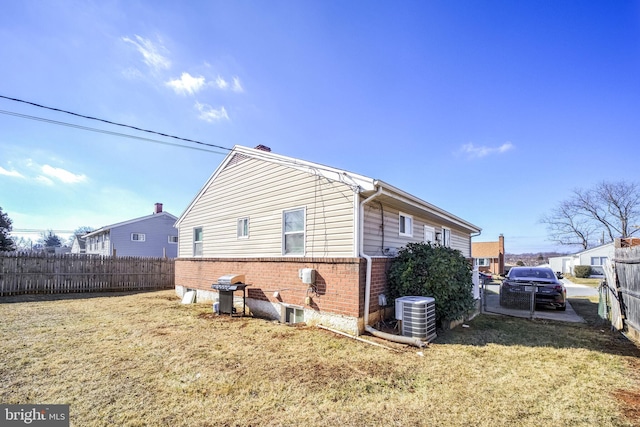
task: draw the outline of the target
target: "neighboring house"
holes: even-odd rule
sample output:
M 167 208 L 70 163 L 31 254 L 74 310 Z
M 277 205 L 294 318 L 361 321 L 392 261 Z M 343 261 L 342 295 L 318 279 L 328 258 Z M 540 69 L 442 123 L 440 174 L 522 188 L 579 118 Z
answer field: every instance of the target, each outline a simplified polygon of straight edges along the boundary
M 554 272 L 557 272 L 573 274 L 575 265 L 588 265 L 592 267 L 592 275 L 599 276 L 604 275 L 604 271 L 602 267 L 608 259 L 613 259 L 615 250 L 613 241 L 610 243 L 591 248 L 575 254 L 549 258 L 549 263 Z
M 504 257 L 505 253 L 504 244 L 504 237 L 501 233 L 499 236 L 499 240 L 494 242 L 472 242 L 472 256 L 474 260 L 474 266 L 478 268 L 478 270 L 482 272 L 500 275 L 505 273 L 505 268 Z
M 146 216 L 102 227 L 85 235 L 86 254 L 147 257 L 162 257 L 175 258 L 177 254 L 177 247 L 178 231 L 173 225 L 178 218 L 167 212 L 163 212 L 161 203 L 156 203 L 153 214 Z
M 457 249 L 467 258 L 471 258 L 471 236 L 480 232 L 480 228 L 454 215 L 382 181 L 323 165 L 271 153 L 268 147 L 250 148 L 235 146 L 210 177 L 176 223 L 179 233 L 179 248 L 176 263 L 176 292 L 181 298 L 187 290 L 195 290 L 198 300 L 216 300 L 219 294 L 210 287 L 226 274 L 243 274 L 250 285 L 247 289 L 247 305 L 253 314 L 285 321 L 320 323 L 357 334 L 372 320 L 377 320 L 393 302 L 379 296 L 387 293 L 386 272 L 390 258 L 407 243 L 427 241 Z M 313 269 L 312 275 L 303 275 L 300 269 Z
M 71 249 L 71 253 L 76 254 L 85 254 L 86 252 L 86 244 L 85 235 L 87 234 L 75 234 Z

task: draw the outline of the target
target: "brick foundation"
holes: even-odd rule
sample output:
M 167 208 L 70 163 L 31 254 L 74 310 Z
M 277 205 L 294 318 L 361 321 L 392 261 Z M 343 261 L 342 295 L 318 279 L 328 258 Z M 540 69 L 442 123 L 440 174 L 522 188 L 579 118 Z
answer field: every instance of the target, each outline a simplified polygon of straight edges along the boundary
M 176 288 L 212 292 L 211 286 L 220 277 L 227 274 L 244 274 L 246 283 L 252 285 L 247 288 L 247 298 L 274 304 L 283 303 L 301 306 L 316 312 L 358 319 L 361 324 L 364 313 L 364 297 L 366 273 L 366 260 L 362 258 L 236 258 L 232 259 L 218 258 L 178 258 L 175 262 L 175 278 Z M 379 311 L 378 294 L 386 293 L 386 275 L 390 262 L 389 258 L 373 258 L 372 265 L 370 311 L 372 315 Z M 316 270 L 316 279 L 315 288 L 311 289 L 300 280 L 298 270 L 302 268 L 311 268 Z M 310 304 L 304 304 L 307 296 L 311 297 Z

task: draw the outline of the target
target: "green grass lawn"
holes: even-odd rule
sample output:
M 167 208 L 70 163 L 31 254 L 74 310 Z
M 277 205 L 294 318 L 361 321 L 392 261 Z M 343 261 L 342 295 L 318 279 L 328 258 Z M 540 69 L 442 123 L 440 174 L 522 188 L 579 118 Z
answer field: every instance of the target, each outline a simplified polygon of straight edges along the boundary
M 571 304 L 589 323 L 573 324 L 482 315 L 451 331 L 440 331 L 437 340 L 424 349 L 389 344 L 393 350 L 373 346 L 308 325 L 294 327 L 254 317 L 234 318 L 213 315 L 210 304 L 182 305 L 172 291 L 131 294 L 103 294 L 56 297 L 13 297 L 0 299 L 0 361 L 0 402 L 11 404 L 70 404 L 71 426 L 292 426 L 631 426 L 640 424 L 640 351 L 635 345 L 597 320 L 597 302 L 585 298 Z

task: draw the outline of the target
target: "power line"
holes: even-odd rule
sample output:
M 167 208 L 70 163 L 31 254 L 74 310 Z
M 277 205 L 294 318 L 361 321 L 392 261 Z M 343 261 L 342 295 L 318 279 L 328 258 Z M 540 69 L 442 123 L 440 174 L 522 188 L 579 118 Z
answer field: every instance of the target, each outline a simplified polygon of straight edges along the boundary
M 47 123 L 70 127 L 94 132 L 123 137 L 141 140 L 160 144 L 179 147 L 208 152 L 219 154 L 227 154 L 217 151 L 209 150 L 202 148 L 189 146 L 162 141 L 133 135 L 93 128 L 70 123 L 57 121 L 40 117 L 27 115 L 10 111 L 0 110 L 0 114 L 4 114 L 32 120 L 41 121 Z
M 44 229 L 12 229 L 12 233 L 18 233 L 33 234 L 37 233 L 39 234 L 51 231 L 51 232 L 56 233 L 69 234 L 69 233 L 73 234 L 75 230 L 64 230 Z
M 76 113 L 61 109 L 50 107 L 16 98 L 8 97 L 0 94 L 0 98 L 22 103 L 53 111 L 60 112 L 71 115 L 91 120 L 98 121 L 109 124 L 128 128 L 140 131 L 189 142 L 230 151 L 232 149 L 214 144 L 210 144 L 198 141 L 158 132 L 120 123 L 85 115 Z

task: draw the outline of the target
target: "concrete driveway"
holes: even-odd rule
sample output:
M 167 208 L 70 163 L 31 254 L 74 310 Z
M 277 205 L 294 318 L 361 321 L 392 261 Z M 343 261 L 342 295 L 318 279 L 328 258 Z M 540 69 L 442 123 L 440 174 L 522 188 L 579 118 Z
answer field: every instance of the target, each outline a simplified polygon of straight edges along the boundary
M 530 310 L 502 307 L 499 303 L 499 292 L 500 284 L 491 284 L 486 286 L 488 290 L 496 293 L 487 292 L 486 299 L 483 304 L 482 312 L 492 314 L 501 314 L 516 317 L 531 318 L 531 314 Z M 536 309 L 533 313 L 533 318 L 579 323 L 585 323 L 585 320 L 575 312 L 567 300 L 566 311 L 561 311 L 551 308 L 536 307 Z M 567 297 L 574 297 L 598 295 L 598 290 L 587 286 L 574 284 L 567 280 L 563 279 L 567 289 Z
M 572 282 L 567 279 L 561 279 L 565 286 L 567 290 L 567 297 L 572 297 L 597 296 L 599 293 L 597 288 L 593 288 L 585 285 L 576 284 Z

